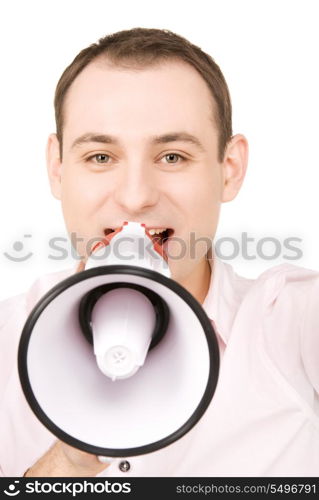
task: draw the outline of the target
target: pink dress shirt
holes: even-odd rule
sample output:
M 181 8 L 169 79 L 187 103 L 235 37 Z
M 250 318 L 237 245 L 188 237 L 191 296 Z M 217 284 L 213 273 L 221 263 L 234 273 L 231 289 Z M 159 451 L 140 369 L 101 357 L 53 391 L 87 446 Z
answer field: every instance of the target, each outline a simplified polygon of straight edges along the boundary
M 118 476 L 191 476 L 318 476 L 319 469 L 319 272 L 285 264 L 274 267 L 261 274 L 257 280 L 251 280 L 238 276 L 229 265 L 214 257 L 213 270 L 210 287 L 203 306 L 217 331 L 221 354 L 220 376 L 214 397 L 205 414 L 190 432 L 172 445 L 150 454 L 128 458 L 130 469 L 123 473 L 119 466 L 123 459 L 116 459 L 99 476 L 111 477 Z M 56 439 L 38 420 L 28 406 L 21 389 L 17 369 L 17 350 L 22 329 L 28 314 L 42 295 L 54 285 L 74 272 L 75 270 L 48 275 L 36 281 L 27 294 L 8 299 L 0 304 L 0 476 L 20 476 L 44 454 Z

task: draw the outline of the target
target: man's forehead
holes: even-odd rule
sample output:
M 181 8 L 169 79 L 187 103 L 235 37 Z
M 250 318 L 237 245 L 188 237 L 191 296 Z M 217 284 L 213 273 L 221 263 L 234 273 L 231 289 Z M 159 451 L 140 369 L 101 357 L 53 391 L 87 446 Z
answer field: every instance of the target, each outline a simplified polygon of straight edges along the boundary
M 94 134 L 113 135 L 119 137 L 130 131 L 129 136 L 134 137 L 134 131 L 142 133 L 135 136 L 146 135 L 155 142 L 158 135 L 158 142 L 170 142 L 162 136 L 177 135 L 184 140 L 201 146 L 199 138 L 203 133 L 201 129 L 215 127 L 213 99 L 205 82 L 195 69 L 181 61 L 170 61 L 142 69 L 126 68 L 119 67 L 98 61 L 90 63 L 75 80 L 70 89 L 65 102 L 64 113 L 64 122 L 65 132 L 69 135 L 67 129 L 70 124 L 72 131 L 69 138 L 73 142 L 82 143 L 86 140 L 85 136 Z
M 124 66 L 116 64 L 112 64 L 108 61 L 100 58 L 89 63 L 75 79 L 67 93 L 65 103 L 81 97 L 85 93 L 87 98 L 92 98 L 103 95 L 107 99 L 107 93 L 112 93 L 112 97 L 117 96 L 124 98 L 126 94 L 128 98 L 132 94 L 137 95 L 141 98 L 156 97 L 165 93 L 168 98 L 171 94 L 175 99 L 177 93 L 180 98 L 183 96 L 190 102 L 196 100 L 209 100 L 211 108 L 214 100 L 207 84 L 198 71 L 189 64 L 181 60 L 176 59 L 165 61 L 161 61 L 155 64 L 137 67 L 128 65 Z

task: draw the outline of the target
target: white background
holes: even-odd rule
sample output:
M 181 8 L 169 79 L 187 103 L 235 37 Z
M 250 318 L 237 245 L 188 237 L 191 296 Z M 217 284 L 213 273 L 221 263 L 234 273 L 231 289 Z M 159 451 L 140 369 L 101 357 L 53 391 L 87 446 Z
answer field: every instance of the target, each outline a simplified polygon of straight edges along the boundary
M 319 3 L 315 0 L 243 0 L 151 1 L 65 0 L 1 2 L 0 15 L 0 35 L 1 67 L 0 90 L 1 107 L 0 120 L 1 165 L 0 200 L 1 226 L 0 255 L 0 299 L 22 292 L 41 274 L 70 267 L 74 262 L 48 260 L 48 238 L 65 234 L 59 203 L 51 197 L 46 177 L 45 160 L 46 135 L 54 131 L 53 96 L 56 83 L 63 70 L 80 50 L 108 33 L 139 26 L 169 29 L 184 36 L 210 54 L 221 67 L 230 88 L 234 111 L 234 133 L 240 132 L 246 135 L 250 144 L 250 158 L 248 174 L 242 191 L 234 202 L 224 205 L 217 238 L 225 236 L 239 238 L 243 231 L 256 240 L 249 247 L 250 254 L 256 254 L 256 242 L 264 237 L 275 237 L 281 245 L 287 237 L 301 237 L 302 258 L 291 263 L 319 270 L 318 192 L 319 166 L 318 155 L 319 65 Z M 283 255 L 290 254 L 283 249 L 277 260 L 267 260 L 261 257 L 248 261 L 239 256 L 231 262 L 239 273 L 253 278 L 268 267 L 287 261 Z M 14 262 L 5 257 L 4 252 L 18 258 L 31 252 L 33 257 L 23 262 Z M 24 244 L 23 250 L 13 250 L 17 241 Z M 271 255 L 275 249 L 271 245 L 263 251 Z

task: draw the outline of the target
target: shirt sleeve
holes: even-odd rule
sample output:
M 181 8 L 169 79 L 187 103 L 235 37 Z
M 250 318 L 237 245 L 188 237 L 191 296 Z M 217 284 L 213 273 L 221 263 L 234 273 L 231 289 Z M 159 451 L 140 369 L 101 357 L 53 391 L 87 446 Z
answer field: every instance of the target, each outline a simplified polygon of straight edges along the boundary
M 312 287 L 309 293 L 309 296 L 305 310 L 304 320 L 302 325 L 301 336 L 301 353 L 302 359 L 306 373 L 315 391 L 319 394 L 319 277 L 316 278 Z
M 12 371 L 17 353 L 17 343 L 20 332 L 17 332 L 13 325 L 15 316 L 18 315 L 19 311 L 23 308 L 25 297 L 24 295 L 20 295 L 0 302 L 0 380 L 0 404 L 2 401 L 3 395 L 7 385 L 9 377 Z
M 30 312 L 41 296 L 70 273 L 65 271 L 46 275 L 36 281 L 28 292 L 0 302 L 0 475 L 7 477 L 15 476 L 22 477 L 26 470 L 30 467 L 46 452 L 56 439 L 37 418 L 29 406 L 23 393 L 19 377 L 17 359 L 19 343 L 22 330 Z

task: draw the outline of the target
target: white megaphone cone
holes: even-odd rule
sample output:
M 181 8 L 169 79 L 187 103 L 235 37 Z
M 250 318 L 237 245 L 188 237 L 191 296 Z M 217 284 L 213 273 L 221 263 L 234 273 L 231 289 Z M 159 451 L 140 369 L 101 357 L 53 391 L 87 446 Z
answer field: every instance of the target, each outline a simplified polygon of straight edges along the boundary
M 174 442 L 188 432 L 199 420 L 209 405 L 216 387 L 219 369 L 219 354 L 217 341 L 211 322 L 198 302 L 181 286 L 172 279 L 162 246 L 155 242 L 143 224 L 129 222 L 109 235 L 94 247 L 84 270 L 64 280 L 49 291 L 38 303 L 29 316 L 23 330 L 19 347 L 18 362 L 20 379 L 25 396 L 32 409 L 41 422 L 59 438 L 72 446 L 97 455 L 111 457 L 127 457 L 155 451 Z
M 116 288 L 111 288 L 108 292 L 104 289 L 102 295 L 94 305 L 90 321 L 91 323 L 94 351 L 98 365 L 102 372 L 114 381 L 120 378 L 126 378 L 132 375 L 143 365 L 153 337 L 154 329 L 156 325 L 156 316 L 154 308 L 155 295 L 151 294 L 150 290 L 139 287 L 120 287 L 117 284 Z M 96 245 L 86 265 L 87 270 L 104 264 L 111 265 L 126 263 L 128 258 L 131 265 L 153 270 L 169 277 L 170 273 L 167 262 L 155 248 L 151 238 L 147 237 L 144 225 L 137 222 L 124 223 L 122 228 L 113 233 L 109 239 Z M 167 326 L 168 311 L 163 302 L 161 309 L 162 318 L 161 322 L 163 335 Z M 83 312 L 84 304 L 80 311 L 83 329 L 86 329 L 85 320 L 87 309 Z M 87 297 L 84 302 L 87 308 Z

